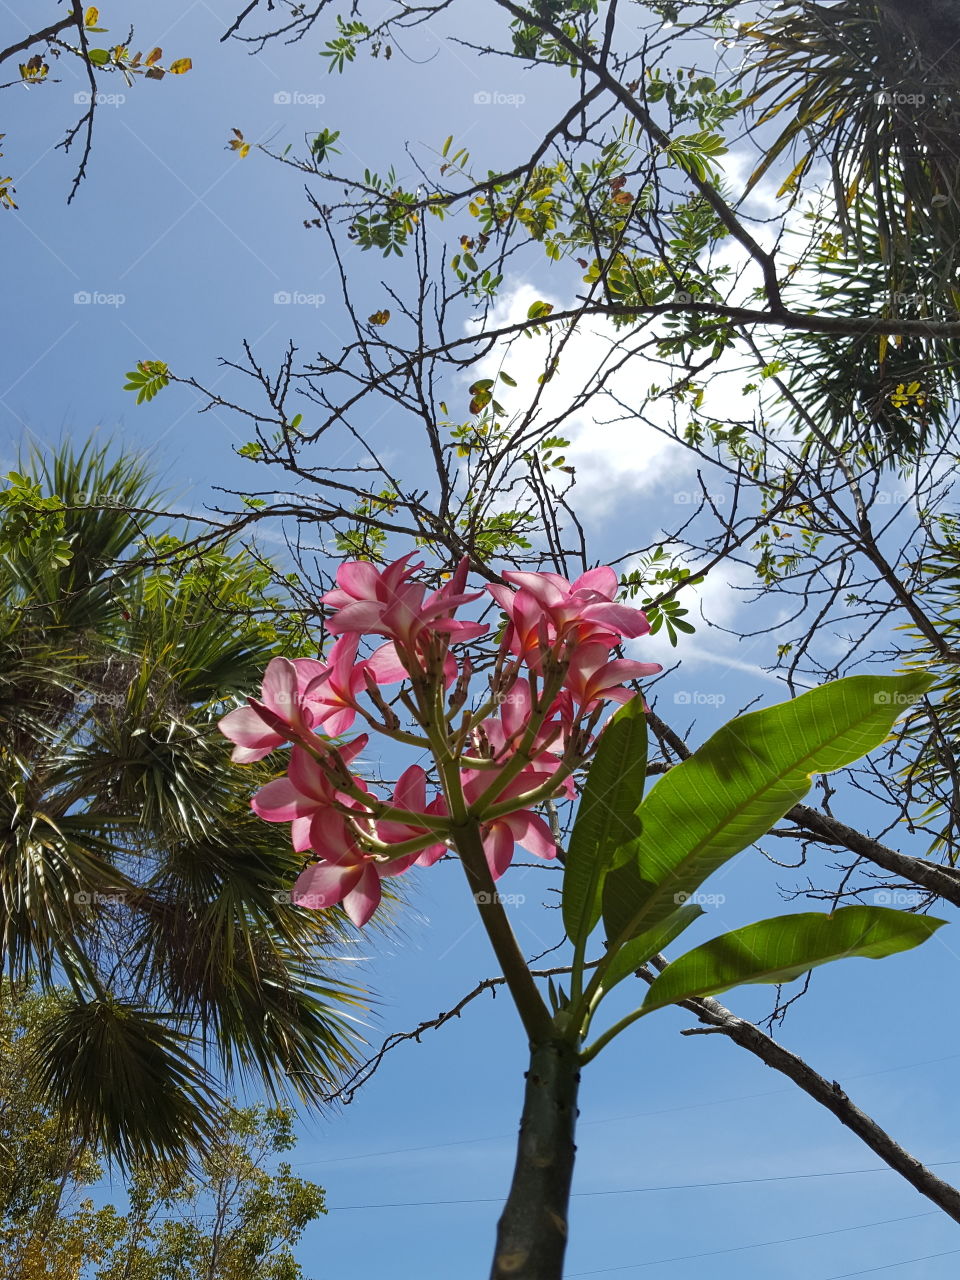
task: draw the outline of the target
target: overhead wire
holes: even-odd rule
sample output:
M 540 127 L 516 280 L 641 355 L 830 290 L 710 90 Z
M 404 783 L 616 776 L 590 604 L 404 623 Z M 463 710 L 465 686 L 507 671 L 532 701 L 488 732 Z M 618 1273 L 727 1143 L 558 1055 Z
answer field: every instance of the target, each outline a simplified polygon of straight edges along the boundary
M 698 1189 L 702 1189 L 847 1176 L 894 1172 L 889 1166 L 877 1166 L 867 1169 L 822 1171 L 787 1175 L 771 1175 L 754 1178 L 734 1179 L 684 1184 L 658 1184 L 642 1187 L 573 1192 L 570 1198 L 585 1198 Z M 364 1210 L 422 1207 L 457 1206 L 503 1203 L 504 1195 L 492 1197 L 418 1201 L 414 1202 L 390 1202 L 367 1204 L 354 1204 L 329 1206 L 327 1211 Z M 931 1163 L 929 1167 L 934 1168 L 960 1164 L 960 1159 Z

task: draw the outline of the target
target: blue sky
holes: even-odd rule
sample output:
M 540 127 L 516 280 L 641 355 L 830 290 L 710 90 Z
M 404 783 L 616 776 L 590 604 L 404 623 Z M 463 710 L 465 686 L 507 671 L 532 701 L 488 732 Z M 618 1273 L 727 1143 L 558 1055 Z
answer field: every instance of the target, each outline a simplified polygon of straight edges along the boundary
M 75 159 L 52 149 L 74 117 L 73 95 L 86 87 L 66 63 L 57 68 L 65 83 L 6 92 L 4 173 L 13 174 L 20 210 L 4 214 L 7 335 L 0 388 L 1 460 L 11 466 L 23 441 L 49 446 L 65 435 L 82 441 L 92 430 L 150 451 L 182 511 L 217 501 L 213 486 L 271 488 L 235 451 L 250 435 L 225 413 L 196 414 L 196 396 L 176 386 L 139 409 L 121 383 L 138 358 L 157 358 L 212 385 L 220 356 L 236 357 L 245 337 L 269 363 L 292 337 L 306 354 L 345 335 L 330 259 L 319 236 L 302 228 L 308 212 L 300 176 L 254 155 L 242 161 L 225 148 L 231 128 L 280 148 L 322 128 L 342 129 L 341 172 L 402 162 L 404 142 L 437 148 L 451 132 L 483 163 L 519 160 L 568 101 L 570 79 L 486 60 L 422 31 L 390 63 L 362 61 L 344 78 L 329 76 L 317 52 L 320 35 L 252 57 L 217 40 L 235 9 L 221 2 L 157 7 L 139 3 L 101 5 L 102 22 L 118 32 L 133 20 L 139 45 L 195 61 L 190 75 L 115 89 L 126 101 L 100 107 L 89 179 L 66 208 Z M 586 1071 L 567 1274 L 714 1280 L 822 1280 L 873 1273 L 912 1280 L 944 1280 L 957 1274 L 957 1255 L 906 1261 L 960 1249 L 959 1229 L 891 1172 L 856 1173 L 880 1162 L 820 1107 L 720 1036 L 680 1037 L 691 1018 L 669 1009 L 625 1035 Z M 385 1274 L 420 1280 L 481 1279 L 487 1271 L 494 1221 L 509 1178 L 526 1054 L 507 998 L 483 996 L 447 1027 L 395 1049 L 351 1105 L 321 1120 L 304 1117 L 295 1166 L 326 1186 L 331 1212 L 308 1231 L 299 1257 L 312 1280 L 377 1280 Z M 949 1006 L 959 973 L 954 930 L 946 929 L 922 950 L 881 963 L 853 961 L 816 973 L 809 997 L 793 1008 L 781 1036 L 925 1162 L 960 1161 L 953 1083 L 960 1055 Z M 369 1040 L 437 1015 L 494 970 L 455 865 L 419 875 L 402 934 L 385 946 L 357 942 L 379 1001 Z M 696 741 L 759 692 L 769 701 L 779 692 L 754 666 L 771 658 L 764 641 L 739 645 L 704 624 L 659 695 L 661 710 Z M 642 544 L 675 516 L 675 493 L 692 479 L 663 462 L 655 485 L 593 437 L 579 437 L 583 466 L 599 468 L 584 493 L 595 554 L 619 555 L 627 517 Z M 697 940 L 782 909 L 778 888 L 795 877 L 750 852 L 707 887 L 725 898 L 690 937 Z M 532 955 L 559 941 L 555 874 L 517 867 L 502 888 L 527 898 L 516 914 L 521 944 Z M 371 310 L 382 304 L 383 260 L 354 250 L 346 262 Z M 537 265 L 510 284 L 516 298 L 568 287 Z M 753 987 L 728 997 L 737 1013 L 759 1019 L 770 1009 L 770 992 Z M 492 6 L 476 6 L 448 18 L 478 34 L 500 22 Z M 4 3 L 4 32 L 15 40 L 37 6 Z M 371 422 L 376 438 L 407 450 L 403 421 Z M 709 597 L 717 618 L 729 620 L 732 596 L 723 582 Z M 324 303 L 276 303 L 276 293 L 324 295 Z M 919 855 L 923 847 L 902 833 L 896 846 Z M 722 690 L 722 707 L 703 703 Z

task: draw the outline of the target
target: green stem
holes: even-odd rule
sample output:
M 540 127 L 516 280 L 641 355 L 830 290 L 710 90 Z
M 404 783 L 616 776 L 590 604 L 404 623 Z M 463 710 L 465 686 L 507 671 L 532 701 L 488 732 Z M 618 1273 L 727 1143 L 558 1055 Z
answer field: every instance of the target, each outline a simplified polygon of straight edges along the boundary
M 462 825 L 451 825 L 450 833 L 461 859 L 484 927 L 502 970 L 503 975 L 531 1043 L 541 1043 L 555 1034 L 552 1018 L 534 980 L 499 899 L 483 850 L 479 826 L 476 821 L 467 819 Z
M 619 1034 L 645 1014 L 645 1010 L 639 1009 L 627 1015 L 599 1036 L 593 1044 L 585 1048 L 581 1054 L 581 1060 L 584 1064 L 596 1057 L 603 1048 Z

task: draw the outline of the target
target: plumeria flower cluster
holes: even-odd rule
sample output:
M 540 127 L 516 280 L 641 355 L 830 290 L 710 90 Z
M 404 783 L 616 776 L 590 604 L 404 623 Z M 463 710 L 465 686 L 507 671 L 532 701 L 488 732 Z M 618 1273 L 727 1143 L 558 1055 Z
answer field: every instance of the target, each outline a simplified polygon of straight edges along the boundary
M 484 591 L 466 591 L 469 564 L 465 559 L 441 588 L 429 594 L 410 553 L 383 569 L 362 560 L 343 564 L 322 602 L 333 610 L 326 627 L 336 639 L 325 660 L 275 658 L 266 669 L 260 697 L 222 718 L 219 730 L 234 743 L 235 762 L 258 761 L 286 743 L 292 746 L 286 773 L 254 794 L 251 807 L 265 822 L 290 823 L 294 849 L 311 856 L 291 895 L 295 904 L 321 909 L 340 903 L 356 926 L 366 925 L 381 901 L 381 878 L 432 864 L 457 847 L 458 835 L 473 824 L 479 831 L 490 876 L 498 879 L 510 864 L 517 844 L 545 860 L 556 856 L 555 838 L 535 807 L 547 800 L 574 794 L 573 774 L 591 754 L 605 703 L 627 701 L 635 695 L 623 682 L 659 672 L 661 666 L 611 656 L 622 640 L 647 634 L 649 626 L 643 611 L 615 602 L 617 576 L 609 566 L 588 571 L 572 583 L 554 573 L 504 572 L 502 584 L 484 588 L 507 616 L 481 698 L 471 700 L 475 664 L 465 646 L 486 636 L 486 653 L 492 650 L 488 624 L 457 618 L 459 609 L 482 598 Z M 428 797 L 428 773 L 417 763 L 404 770 L 389 800 L 373 793 L 351 766 L 368 742 L 368 733 L 343 741 L 359 717 L 369 729 L 430 754 L 437 785 Z M 359 656 L 365 636 L 382 641 L 365 657 Z M 382 691 L 393 684 L 401 687 L 389 700 Z

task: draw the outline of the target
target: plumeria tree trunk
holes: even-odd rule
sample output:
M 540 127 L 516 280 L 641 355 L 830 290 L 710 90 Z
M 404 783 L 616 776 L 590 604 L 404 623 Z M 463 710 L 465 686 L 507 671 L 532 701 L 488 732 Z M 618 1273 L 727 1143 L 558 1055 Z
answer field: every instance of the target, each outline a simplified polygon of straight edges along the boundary
M 576 1150 L 574 1142 L 580 1072 L 579 1054 L 574 1044 L 564 1040 L 551 1040 L 532 1047 L 526 1083 L 514 1173 L 509 1195 L 499 1222 L 491 1280 L 561 1280 L 567 1239 L 567 1214 Z

